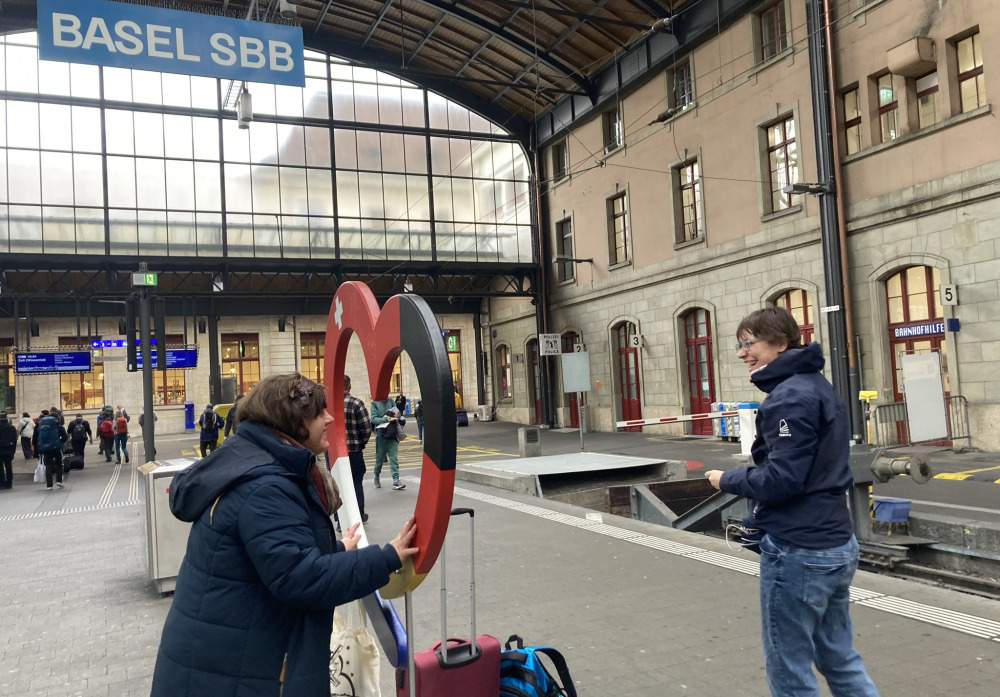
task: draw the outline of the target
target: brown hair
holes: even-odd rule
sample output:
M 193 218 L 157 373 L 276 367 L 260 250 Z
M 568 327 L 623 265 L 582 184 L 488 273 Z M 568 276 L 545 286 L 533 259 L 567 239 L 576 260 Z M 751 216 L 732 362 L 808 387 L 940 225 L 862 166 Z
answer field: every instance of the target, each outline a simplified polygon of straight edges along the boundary
M 323 413 L 327 405 L 324 387 L 297 373 L 287 373 L 267 377 L 251 389 L 233 408 L 237 409 L 234 422 L 251 421 L 276 429 L 303 444 L 309 437 L 307 424 Z
M 752 335 L 755 339 L 768 341 L 775 344 L 786 343 L 788 349 L 801 348 L 801 333 L 795 319 L 789 311 L 784 308 L 771 306 L 753 312 L 742 320 L 737 328 L 736 335 L 738 340 L 747 335 Z

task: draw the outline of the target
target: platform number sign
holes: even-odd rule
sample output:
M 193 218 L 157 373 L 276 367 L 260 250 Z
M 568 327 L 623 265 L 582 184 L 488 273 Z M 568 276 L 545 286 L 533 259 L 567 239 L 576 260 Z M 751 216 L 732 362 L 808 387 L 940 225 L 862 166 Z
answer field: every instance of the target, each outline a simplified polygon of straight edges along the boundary
M 951 305 L 958 305 L 957 290 L 957 285 L 953 284 L 942 284 L 939 286 L 940 294 L 940 302 L 942 306 Z
M 542 356 L 554 356 L 562 354 L 560 334 L 539 334 L 539 340 Z

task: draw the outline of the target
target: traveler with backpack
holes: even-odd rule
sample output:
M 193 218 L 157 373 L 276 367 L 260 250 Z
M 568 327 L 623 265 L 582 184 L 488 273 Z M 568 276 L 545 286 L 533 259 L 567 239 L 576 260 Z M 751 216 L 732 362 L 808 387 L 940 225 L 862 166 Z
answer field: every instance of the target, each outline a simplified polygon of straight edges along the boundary
M 101 430 L 101 426 L 104 421 L 113 421 L 113 411 L 110 405 L 104 405 L 97 418 L 97 425 L 99 437 L 99 454 L 105 454 L 105 442 L 100 438 Z M 106 453 L 107 457 L 107 461 L 110 461 L 110 451 Z M 113 427 L 110 433 L 113 441 Z
M 199 418 L 199 426 L 201 430 L 200 441 L 200 448 L 202 457 L 205 457 L 207 453 L 215 450 L 218 444 L 219 429 L 221 424 L 219 417 L 213 412 L 213 405 L 210 404 L 206 406 L 204 413 Z
M 47 490 L 52 490 L 54 477 L 58 488 L 63 488 L 63 475 L 62 444 L 68 440 L 68 435 L 65 428 L 59 424 L 58 419 L 50 413 L 45 413 L 38 421 L 34 436 L 35 448 L 42 458 L 45 466 Z
M 48 411 L 48 413 L 56 418 L 60 426 L 65 426 L 65 418 L 62 411 L 53 405 Z
M 240 401 L 245 395 L 241 393 L 237 395 L 235 403 L 230 408 L 226 416 L 224 430 L 224 438 L 228 438 L 231 434 L 236 432 L 237 423 L 235 418 L 238 405 Z
M 6 411 L 0 411 L 0 489 L 12 489 L 12 461 L 16 451 L 19 437 L 17 429 L 8 419 Z
M 82 458 L 84 454 L 84 449 L 88 441 L 93 444 L 93 434 L 89 422 L 83 419 L 82 414 L 78 414 L 74 420 L 68 426 L 67 431 L 70 436 L 74 455 Z
M 128 420 L 123 411 L 115 411 L 115 417 L 114 428 L 115 432 L 114 439 L 114 444 L 116 456 L 116 464 L 120 464 L 124 452 L 125 463 L 128 464 L 130 459 L 127 447 L 129 434 L 128 429 Z
M 99 420 L 98 432 L 100 444 L 99 452 L 105 455 L 107 463 L 111 461 L 111 454 L 113 445 L 115 442 L 115 425 L 113 417 L 106 417 Z
M 28 412 L 23 412 L 21 420 L 18 429 L 21 439 L 21 445 L 25 460 L 36 456 L 32 444 L 32 438 L 35 428 L 35 422 L 30 416 Z

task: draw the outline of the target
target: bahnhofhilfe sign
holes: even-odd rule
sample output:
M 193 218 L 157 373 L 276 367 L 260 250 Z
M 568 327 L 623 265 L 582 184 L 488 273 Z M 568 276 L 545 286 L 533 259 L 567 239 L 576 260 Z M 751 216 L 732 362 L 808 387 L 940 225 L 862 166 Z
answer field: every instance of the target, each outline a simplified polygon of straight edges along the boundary
M 98 0 L 37 0 L 39 54 L 42 59 L 286 85 L 305 86 L 302 28 L 188 12 Z

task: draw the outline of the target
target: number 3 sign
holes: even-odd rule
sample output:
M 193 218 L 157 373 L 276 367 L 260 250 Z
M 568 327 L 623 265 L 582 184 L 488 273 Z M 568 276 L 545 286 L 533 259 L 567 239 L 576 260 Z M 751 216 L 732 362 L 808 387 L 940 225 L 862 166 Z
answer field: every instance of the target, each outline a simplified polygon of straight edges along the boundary
M 326 337 L 327 374 L 325 384 L 330 405 L 340 404 L 333 396 L 342 394 L 347 351 L 351 335 L 358 335 L 365 357 L 373 400 L 383 400 L 388 397 L 392 370 L 400 353 L 406 352 L 415 369 L 423 408 L 424 443 L 420 485 L 414 512 L 417 527 L 414 543 L 420 550 L 412 559 L 412 571 L 406 566 L 403 574 L 379 591 L 383 597 L 393 598 L 417 587 L 433 566 L 445 539 L 453 500 L 457 443 L 453 380 L 439 324 L 425 301 L 417 295 L 407 294 L 392 296 L 380 310 L 372 292 L 365 284 L 353 281 L 342 284 L 334 297 L 328 319 Z M 336 461 L 335 467 L 348 473 L 346 481 L 350 483 L 345 427 L 341 411 L 331 426 L 331 459 Z M 353 484 L 341 487 L 345 500 L 354 500 Z M 358 520 L 345 520 L 347 526 Z

